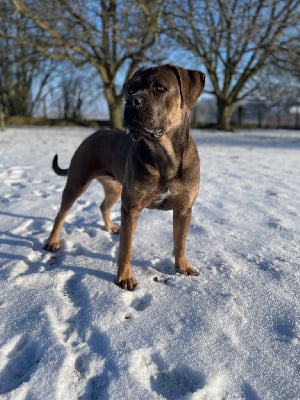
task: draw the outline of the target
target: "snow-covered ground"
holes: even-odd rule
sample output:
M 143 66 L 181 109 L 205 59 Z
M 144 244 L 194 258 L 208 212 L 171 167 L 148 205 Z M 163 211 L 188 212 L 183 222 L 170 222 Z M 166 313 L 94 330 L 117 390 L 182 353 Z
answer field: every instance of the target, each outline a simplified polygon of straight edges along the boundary
M 92 130 L 75 128 L 8 128 L 0 137 L 0 399 L 25 400 L 161 399 L 226 400 L 281 400 L 300 399 L 300 131 L 240 131 L 232 134 L 203 131 L 194 132 L 202 162 L 202 178 L 200 194 L 195 204 L 187 244 L 187 252 L 190 262 L 199 272 L 199 277 L 185 277 L 174 274 L 172 254 L 172 213 L 146 210 L 141 215 L 135 237 L 132 265 L 139 286 L 132 292 L 123 291 L 114 284 L 118 238 L 104 231 L 98 208 L 103 192 L 95 181 L 73 207 L 62 234 L 63 248 L 56 254 L 45 253 L 43 246 L 57 211 L 65 178 L 56 176 L 50 168 L 53 155 L 58 152 L 60 166 L 66 167 L 76 147 Z M 119 202 L 113 213 L 114 220 L 120 223 Z

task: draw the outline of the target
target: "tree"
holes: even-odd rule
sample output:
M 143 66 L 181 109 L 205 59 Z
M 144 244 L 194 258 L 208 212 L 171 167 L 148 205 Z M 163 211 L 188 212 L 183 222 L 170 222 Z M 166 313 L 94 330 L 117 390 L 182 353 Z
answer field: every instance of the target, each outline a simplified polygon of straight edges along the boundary
M 1 55 L 0 72 L 0 104 L 2 111 L 6 117 L 17 115 L 22 116 L 30 116 L 40 100 L 43 91 L 55 67 L 52 63 L 41 58 L 40 55 L 23 45 L 16 42 L 12 37 L 16 37 L 21 36 L 24 31 L 29 29 L 29 23 L 28 19 L 20 15 L 14 19 L 14 22 L 7 20 L 6 16 L 13 11 L 11 2 L 7 0 L 3 0 L 0 5 L 0 31 L 4 34 L 0 36 L 0 51 Z
M 189 0 L 185 1 L 175 0 L 167 5 L 168 18 L 167 25 L 169 32 L 182 47 L 195 55 L 204 65 L 211 84 L 211 93 L 216 96 L 218 111 L 218 128 L 227 130 L 231 130 L 230 121 L 233 110 L 237 103 L 254 91 L 256 87 L 255 76 L 275 53 L 280 53 L 290 42 L 299 38 L 298 26 L 300 0 Z
M 300 69 L 299 64 L 300 48 L 298 40 L 294 42 L 291 41 L 287 47 L 282 47 L 280 52 L 273 53 L 262 69 L 255 77 L 256 84 L 256 88 L 251 97 L 255 100 L 263 101 L 268 105 L 270 109 L 275 109 L 277 112 L 277 123 L 279 127 L 281 124 L 281 114 L 284 113 L 290 114 L 290 110 L 296 107 L 299 108 L 300 100 Z M 297 123 L 298 114 L 296 112 L 296 127 L 300 127 Z
M 142 0 L 131 0 L 125 2 L 121 0 L 48 0 L 44 2 L 37 0 L 11 0 L 17 10 L 10 18 L 22 15 L 29 19 L 35 27 L 35 31 L 25 31 L 21 37 L 16 38 L 19 43 L 37 51 L 41 54 L 55 60 L 69 60 L 79 67 L 89 64 L 94 67 L 101 77 L 104 92 L 109 108 L 111 126 L 122 127 L 121 109 L 122 101 L 122 84 L 124 80 L 131 76 L 140 63 L 145 62 L 149 51 L 154 45 L 158 36 L 163 0 L 150 0 L 146 3 Z
M 44 98 L 44 102 L 38 111 L 41 114 L 46 118 L 49 116 L 56 118 L 61 118 L 65 120 L 80 120 L 84 117 L 88 117 L 88 113 L 92 111 L 94 102 L 99 98 L 99 92 L 101 89 L 96 75 L 90 66 L 79 68 L 75 67 L 70 61 L 60 62 L 55 75 L 47 88 L 47 92 Z

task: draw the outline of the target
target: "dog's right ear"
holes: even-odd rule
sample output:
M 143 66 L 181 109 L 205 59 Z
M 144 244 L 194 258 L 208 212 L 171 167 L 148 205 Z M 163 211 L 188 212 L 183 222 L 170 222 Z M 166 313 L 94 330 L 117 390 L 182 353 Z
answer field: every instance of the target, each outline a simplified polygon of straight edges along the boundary
M 140 68 L 135 72 L 131 78 L 132 80 L 136 78 L 139 74 L 149 68 L 146 67 L 142 67 Z
M 126 81 L 123 85 L 122 92 L 122 96 L 124 101 L 126 101 L 126 99 L 128 95 L 127 93 L 128 81 Z
M 126 81 L 123 86 L 122 95 L 123 93 L 123 98 L 126 99 L 128 95 L 128 87 L 131 81 L 135 79 L 140 73 L 147 69 L 146 67 L 142 67 L 136 71 L 131 78 Z

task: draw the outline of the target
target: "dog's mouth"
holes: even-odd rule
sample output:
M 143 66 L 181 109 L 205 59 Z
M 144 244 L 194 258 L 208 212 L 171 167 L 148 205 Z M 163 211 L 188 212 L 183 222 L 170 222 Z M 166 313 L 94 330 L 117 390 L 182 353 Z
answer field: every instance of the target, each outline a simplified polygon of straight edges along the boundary
M 160 139 L 163 135 L 164 133 L 163 129 L 157 129 L 151 130 L 145 127 L 138 121 L 134 121 L 134 123 L 129 126 L 125 126 L 125 130 L 126 134 L 130 134 L 132 138 L 133 141 L 137 141 L 143 137 L 152 140 L 156 140 Z

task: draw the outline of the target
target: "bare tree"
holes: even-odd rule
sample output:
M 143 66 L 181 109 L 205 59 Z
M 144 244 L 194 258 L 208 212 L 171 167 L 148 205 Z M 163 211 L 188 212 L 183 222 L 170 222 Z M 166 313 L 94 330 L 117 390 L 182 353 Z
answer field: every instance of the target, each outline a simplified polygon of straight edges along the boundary
M 169 16 L 167 23 L 169 32 L 180 46 L 193 53 L 205 66 L 211 85 L 211 93 L 217 97 L 218 117 L 218 125 L 220 129 L 231 130 L 230 121 L 233 110 L 236 104 L 255 90 L 256 84 L 254 78 L 274 53 L 278 53 L 288 46 L 291 41 L 299 37 L 299 10 L 300 0 L 189 0 L 185 1 L 175 0 L 166 6 Z
M 0 103 L 3 114 L 7 117 L 14 115 L 30 116 L 40 100 L 42 92 L 55 68 L 52 62 L 44 60 L 42 57 L 31 49 L 17 42 L 12 38 L 21 35 L 24 31 L 29 29 L 29 23 L 28 19 L 20 15 L 12 21 L 6 18 L 13 10 L 12 3 L 8 0 L 2 0 L 0 7 L 0 32 L 4 33 L 0 37 L 0 51 L 1 55 L 0 72 Z
M 262 101 L 266 104 L 268 104 L 269 109 L 274 109 L 277 113 L 277 123 L 279 127 L 281 123 L 281 114 L 290 114 L 290 110 L 295 109 L 299 110 L 300 100 L 300 71 L 299 62 L 300 50 L 299 41 L 290 42 L 288 46 L 282 48 L 280 52 L 273 53 L 261 71 L 255 76 L 256 88 L 251 97 L 252 99 Z M 296 117 L 296 127 L 299 127 L 299 124 Z M 298 118 L 298 112 L 296 116 Z
M 86 66 L 82 68 L 77 68 L 69 61 L 61 62 L 52 81 L 48 86 L 44 98 L 44 103 L 40 105 L 38 112 L 46 117 L 49 116 L 56 118 L 61 118 L 67 120 L 80 120 L 87 117 L 93 108 L 95 103 L 99 97 L 99 93 L 101 89 L 99 82 L 98 75 L 92 70 L 90 66 Z
M 31 20 L 35 30 L 24 31 L 18 42 L 31 48 L 50 58 L 57 60 L 69 60 L 79 67 L 88 64 L 94 67 L 100 75 L 103 83 L 103 89 L 109 108 L 111 126 L 121 127 L 122 121 L 120 110 L 122 102 L 122 82 L 130 76 L 140 63 L 146 61 L 149 50 L 154 46 L 159 33 L 159 24 L 162 13 L 163 0 L 150 0 L 146 3 L 142 0 L 131 0 L 125 2 L 121 0 L 48 0 L 44 2 L 37 0 L 11 0 L 16 9 L 11 18 L 22 15 Z
M 291 76 L 295 78 L 300 82 L 300 68 L 299 64 L 300 52 L 300 44 L 299 40 L 300 32 L 300 23 L 295 27 L 291 28 L 296 32 L 295 37 L 290 37 L 281 47 L 279 52 L 275 52 L 271 54 L 270 63 L 271 64 L 276 67 L 277 70 L 287 72 Z M 300 15 L 298 11 L 298 19 Z

